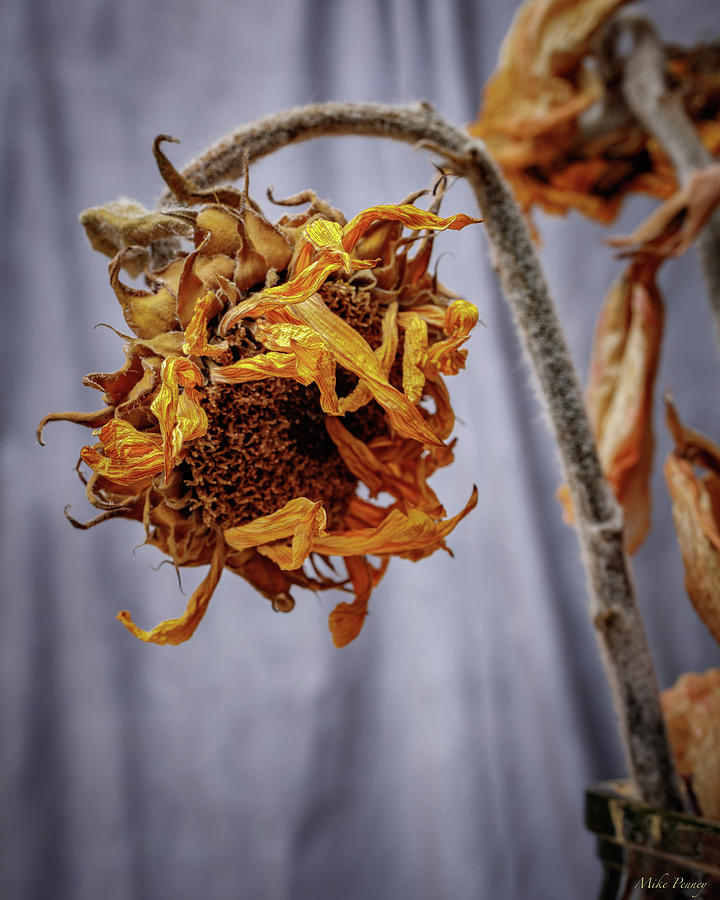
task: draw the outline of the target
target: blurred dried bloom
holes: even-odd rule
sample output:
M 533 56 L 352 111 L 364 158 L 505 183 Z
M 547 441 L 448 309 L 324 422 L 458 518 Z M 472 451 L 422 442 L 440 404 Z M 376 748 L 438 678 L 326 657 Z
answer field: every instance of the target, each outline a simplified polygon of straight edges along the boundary
M 688 780 L 702 815 L 708 818 L 720 820 L 720 669 L 711 669 L 704 673 L 687 673 L 681 676 L 673 687 L 663 692 L 662 703 L 670 740 L 679 773 Z
M 97 444 L 82 448 L 82 460 L 92 469 L 85 492 L 101 513 L 83 528 L 115 516 L 143 522 L 147 543 L 158 547 L 178 566 L 211 565 L 181 616 L 144 631 L 123 611 L 118 617 L 138 638 L 162 644 L 186 641 L 201 620 L 224 567 L 246 578 L 280 610 L 292 609 L 291 586 L 352 590 L 353 603 L 340 603 L 329 616 L 333 641 L 341 647 L 360 633 L 370 593 L 393 554 L 417 560 L 445 547 L 445 538 L 478 501 L 475 489 L 461 512 L 449 518 L 426 480 L 437 468 L 452 462 L 453 413 L 443 378 L 464 368 L 466 352 L 462 347 L 477 322 L 477 308 L 449 293 L 428 271 L 434 231 L 460 229 L 479 220 L 463 215 L 439 218 L 440 188 L 429 212 L 407 203 L 371 207 L 349 221 L 309 191 L 279 203 L 309 207 L 271 224 L 245 190 L 227 187 L 199 190 L 176 171 L 161 150 L 162 136 L 154 144 L 160 172 L 182 206 L 153 214 L 127 201 L 89 211 L 82 216 L 93 246 L 111 256 L 110 281 L 132 333 L 125 346 L 126 363 L 116 372 L 88 374 L 83 383 L 104 392 L 105 407 L 95 413 L 54 413 L 42 421 L 61 419 L 96 427 Z M 121 280 L 122 270 L 145 273 L 147 289 L 132 288 Z M 346 575 L 336 572 L 331 556 L 343 557 Z M 380 492 L 390 496 L 389 506 L 372 501 Z M 181 239 L 190 238 L 192 249 L 183 249 Z M 362 481 L 371 499 L 357 492 Z
M 612 222 L 627 191 L 638 191 L 666 199 L 677 187 L 672 165 L 659 145 L 633 117 L 629 116 L 610 72 L 603 72 L 602 48 L 597 47 L 599 35 L 626 0 L 528 0 L 518 10 L 501 49 L 496 71 L 486 86 L 478 117 L 469 130 L 482 138 L 512 184 L 519 203 L 527 211 L 537 203 L 547 212 L 563 214 L 572 208 L 604 223 Z M 720 44 L 713 43 L 686 50 L 668 46 L 667 72 L 670 84 L 680 95 L 687 112 L 711 154 L 720 150 Z

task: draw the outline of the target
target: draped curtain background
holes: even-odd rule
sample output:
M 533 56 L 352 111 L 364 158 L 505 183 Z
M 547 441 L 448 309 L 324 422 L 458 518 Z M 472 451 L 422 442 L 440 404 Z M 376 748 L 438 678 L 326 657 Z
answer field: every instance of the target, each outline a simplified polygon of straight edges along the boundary
M 488 898 L 570 900 L 595 895 L 600 871 L 582 821 L 583 788 L 592 781 L 624 774 L 609 699 L 586 609 L 576 536 L 562 524 L 554 492 L 560 480 L 556 457 L 487 255 L 482 225 L 442 239 L 439 277 L 478 305 L 483 323 L 471 340 L 469 366 L 451 385 L 459 421 L 456 464 L 435 476 L 434 486 L 451 514 L 460 508 L 476 482 L 481 504 L 447 541 L 456 555 L 439 554 L 419 564 L 393 560 L 360 638 L 341 652 L 332 646 L 325 619 L 338 597 L 298 593 L 295 612 L 281 617 L 242 581 L 227 573 L 195 638 L 177 649 L 142 645 L 113 619 L 125 607 L 145 627 L 179 612 L 203 573 L 183 572 L 181 595 L 174 570 L 146 547 L 138 523 L 114 521 L 82 533 L 63 521 L 65 503 L 78 519 L 91 516 L 73 467 L 88 432 L 71 424 L 50 424 L 43 449 L 33 440 L 36 423 L 49 410 L 97 408 L 99 396 L 81 385 L 82 374 L 119 368 L 122 341 L 98 322 L 125 327 L 107 280 L 107 261 L 89 248 L 77 220 L 78 211 L 128 194 L 151 206 L 163 188 L 149 149 L 158 132 L 182 139 L 170 156 L 180 165 L 236 125 L 296 104 L 327 99 L 431 102 L 455 124 L 471 121 L 517 3 L 486 0 L 263 0 L 176 0 L 5 0 L 0 10 L 2 351 L 2 602 L 0 612 L 0 896 L 9 900 L 237 900 L 368 900 Z M 280 197 L 311 186 L 349 216 L 373 203 L 397 201 L 433 180 L 430 156 L 380 140 L 329 139 L 284 150 L 252 168 L 251 191 L 259 201 L 269 184 Z M 661 683 L 667 687 L 683 671 L 718 665 L 718 650 L 688 605 L 659 464 L 669 444 L 660 432 L 653 535 L 637 557 L 637 582 Z M 659 388 L 672 388 L 686 422 L 717 437 L 717 357 L 696 262 L 692 254 L 666 267 L 667 331 Z M 574 216 L 565 221 L 539 216 L 543 261 L 579 367 L 585 373 L 597 305 L 621 266 L 597 240 L 607 232 Z M 694 41 L 719 24 L 715 0 L 678 4 L 648 4 L 665 34 Z M 635 198 L 612 231 L 626 234 L 652 204 Z M 448 195 L 445 212 L 476 211 L 468 189 L 460 183 Z

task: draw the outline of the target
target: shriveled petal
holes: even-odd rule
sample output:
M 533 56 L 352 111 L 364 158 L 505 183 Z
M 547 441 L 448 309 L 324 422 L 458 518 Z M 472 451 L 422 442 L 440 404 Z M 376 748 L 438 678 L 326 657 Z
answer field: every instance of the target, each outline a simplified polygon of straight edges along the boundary
M 259 547 L 272 542 L 293 536 L 293 553 L 300 553 L 307 545 L 312 535 L 321 533 L 326 523 L 326 515 L 321 501 L 314 502 L 306 498 L 300 497 L 289 501 L 280 509 L 269 515 L 260 517 L 247 524 L 226 529 L 224 535 L 227 545 L 235 550 L 242 550 L 252 547 Z M 298 566 L 283 566 L 283 568 L 298 568 Z
M 675 685 L 662 693 L 662 706 L 668 729 L 668 734 L 679 773 L 691 781 L 692 790 L 698 802 L 701 816 L 720 821 L 720 669 L 715 668 L 702 673 L 689 672 L 681 676 Z
M 202 383 L 202 374 L 195 364 L 182 356 L 164 360 L 161 371 L 162 384 L 150 408 L 159 421 L 163 445 L 165 474 L 168 479 L 184 441 L 202 436 L 207 431 L 208 423 L 206 413 L 195 397 L 193 389 Z M 180 394 L 180 387 L 184 388 L 184 394 Z
M 652 425 L 653 396 L 662 336 L 664 315 L 662 301 L 654 281 L 654 265 L 634 264 L 611 288 L 600 315 L 595 333 L 587 398 L 588 411 L 597 442 L 599 455 L 603 470 L 625 513 L 625 539 L 628 552 L 636 552 L 650 528 L 650 477 L 654 444 Z M 562 491 L 566 519 L 572 521 L 569 495 Z
M 165 467 L 161 436 L 153 433 L 140 432 L 125 420 L 113 418 L 97 432 L 102 446 L 82 447 L 81 454 L 83 461 L 96 472 L 121 485 L 132 485 L 139 482 L 148 481 Z
M 340 413 L 339 402 L 336 391 L 335 359 L 315 331 L 305 325 L 286 323 L 257 323 L 256 336 L 269 348 L 269 352 L 249 357 L 223 367 L 216 368 L 211 373 L 211 381 L 218 383 L 239 383 L 271 377 L 285 377 L 292 378 L 305 385 L 316 383 L 319 389 L 321 407 L 327 414 L 336 415 Z
M 344 647 L 358 636 L 367 615 L 367 607 L 373 584 L 373 569 L 363 556 L 350 556 L 345 559 L 346 569 L 353 586 L 355 597 L 352 603 L 342 602 L 337 605 L 330 614 L 328 623 L 334 645 L 339 648 Z
M 455 415 L 451 404 L 448 390 L 444 380 L 439 376 L 426 380 L 425 391 L 433 400 L 435 404 L 435 411 L 428 419 L 429 425 L 441 441 L 445 441 L 450 437 L 455 425 Z
M 337 222 L 322 218 L 318 218 L 306 225 L 303 233 L 306 240 L 318 251 L 331 257 L 336 256 L 337 260 L 349 275 L 353 269 L 353 262 L 350 255 L 343 245 L 343 227 Z
M 183 351 L 186 355 L 205 356 L 217 360 L 227 357 L 228 345 L 227 340 L 215 345 L 209 344 L 207 338 L 207 329 L 208 321 L 220 311 L 222 305 L 214 292 L 208 291 L 201 299 L 197 301 L 193 315 L 185 330 L 185 337 L 183 345 Z
M 427 360 L 428 344 L 428 334 L 427 323 L 417 315 L 413 315 L 406 326 L 404 338 L 403 359 L 403 390 L 410 403 L 417 404 L 421 399 L 425 382 L 424 366 Z
M 361 212 L 351 219 L 343 229 L 342 244 L 347 251 L 352 251 L 359 240 L 372 224 L 378 220 L 387 220 L 400 222 L 406 227 L 417 230 L 426 229 L 441 231 L 448 229 L 453 230 L 460 230 L 471 224 L 479 223 L 483 220 L 463 214 L 458 214 L 443 218 L 431 212 L 423 210 L 411 204 L 403 204 L 397 205 L 389 204 L 371 207 Z
M 435 444 L 441 443 L 425 421 L 417 408 L 399 391 L 390 385 L 373 351 L 364 339 L 349 325 L 331 311 L 318 296 L 314 296 L 293 308 L 293 313 L 320 336 L 339 364 L 366 382 L 376 400 L 386 411 L 393 427 L 403 436 L 412 437 L 424 443 Z
M 477 324 L 479 316 L 477 308 L 472 303 L 459 299 L 450 304 L 446 311 L 444 329 L 448 337 L 432 345 L 428 350 L 427 359 L 426 376 L 433 377 L 438 374 L 453 375 L 464 368 L 467 355 L 467 351 L 458 349 L 468 340 L 471 331 Z
M 383 316 L 382 325 L 382 341 L 380 346 L 373 351 L 378 360 L 383 375 L 388 378 L 397 353 L 398 343 L 398 331 L 397 327 L 398 309 L 398 301 L 392 301 L 387 308 Z M 348 412 L 355 412 L 373 399 L 373 393 L 371 387 L 363 380 L 359 378 L 358 383 L 349 395 L 340 399 L 339 406 L 341 414 Z
M 675 450 L 667 459 L 664 470 L 672 502 L 672 512 L 685 570 L 685 587 L 696 610 L 716 640 L 720 643 L 720 448 L 707 438 L 683 426 L 672 404 L 668 401 L 668 420 L 676 442 Z M 696 466 L 706 470 L 702 475 L 696 474 Z
M 317 535 L 312 542 L 312 551 L 320 554 L 346 556 L 373 555 L 380 556 L 395 555 L 417 560 L 429 555 L 444 545 L 444 539 L 465 516 L 477 505 L 478 495 L 474 487 L 469 501 L 460 513 L 446 520 L 435 521 L 433 517 L 418 509 L 412 509 L 406 514 L 394 508 L 377 527 L 363 528 Z M 283 567 L 290 558 L 291 548 L 284 544 L 279 543 L 264 546 L 262 552 Z
M 227 384 L 261 380 L 270 377 L 283 377 L 298 378 L 297 362 L 293 354 L 282 352 L 268 352 L 245 358 L 229 365 L 216 368 L 211 371 L 211 380 L 215 383 L 223 383 Z
M 187 640 L 192 636 L 203 617 L 220 579 L 224 565 L 225 547 L 222 537 L 218 536 L 213 555 L 209 573 L 193 593 L 184 612 L 180 617 L 162 621 L 149 631 L 140 628 L 133 622 L 129 611 L 121 611 L 117 617 L 133 635 L 143 641 L 164 645 L 168 644 L 177 645 Z
M 433 467 L 428 465 L 427 455 L 422 446 L 416 442 L 398 438 L 392 444 L 387 455 L 390 461 L 386 462 L 369 445 L 352 435 L 337 418 L 328 417 L 325 423 L 327 431 L 350 472 L 367 485 L 372 496 L 386 492 L 412 507 L 417 507 L 434 516 L 443 516 L 445 512 L 437 497 L 425 480 Z
M 260 317 L 276 309 L 302 302 L 315 294 L 330 275 L 342 268 L 342 263 L 336 259 L 321 257 L 289 281 L 261 291 L 242 301 L 233 308 L 223 321 L 223 328 L 227 329 L 236 321 L 245 317 Z M 363 261 L 353 260 L 353 269 L 371 268 L 373 263 Z

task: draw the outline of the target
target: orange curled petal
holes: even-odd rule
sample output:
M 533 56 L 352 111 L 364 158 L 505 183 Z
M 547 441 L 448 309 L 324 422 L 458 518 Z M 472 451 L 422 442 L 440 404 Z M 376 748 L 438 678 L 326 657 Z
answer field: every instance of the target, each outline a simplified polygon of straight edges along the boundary
M 229 365 L 212 369 L 210 377 L 212 382 L 229 384 L 260 380 L 270 377 L 297 377 L 297 361 L 291 353 L 275 352 L 268 352 L 243 359 Z
M 301 324 L 281 323 L 258 323 L 256 335 L 267 347 L 271 348 L 269 352 L 250 357 L 212 371 L 211 381 L 223 383 L 237 383 L 269 377 L 290 377 L 305 385 L 316 383 L 319 389 L 321 407 L 326 414 L 336 415 L 340 413 L 339 403 L 335 387 L 336 383 L 335 360 L 321 338 L 309 327 Z
M 361 212 L 351 219 L 343 229 L 342 243 L 346 251 L 351 251 L 368 228 L 376 220 L 388 220 L 401 222 L 404 226 L 413 229 L 429 229 L 439 231 L 448 229 L 453 230 L 460 230 L 468 225 L 483 221 L 463 214 L 459 214 L 444 218 L 410 204 L 396 205 L 390 204 L 371 207 Z
M 97 432 L 102 446 L 101 451 L 96 447 L 82 447 L 81 458 L 91 469 L 114 482 L 125 486 L 149 479 L 163 469 L 164 459 L 160 436 L 152 433 L 139 432 L 128 421 L 113 418 Z
M 291 571 L 300 568 L 312 551 L 314 540 L 317 536 L 325 533 L 327 518 L 322 502 L 318 501 L 298 523 L 295 527 L 292 537 L 292 543 L 290 547 L 281 543 L 257 546 L 258 552 L 275 562 L 282 570 Z
M 228 349 L 228 342 L 224 341 L 216 345 L 209 345 L 207 338 L 207 323 L 221 308 L 221 304 L 217 297 L 212 291 L 208 291 L 196 304 L 192 317 L 185 330 L 182 351 L 188 356 L 205 356 L 217 360 L 221 359 L 226 356 Z
M 325 423 L 327 431 L 350 472 L 366 484 L 372 496 L 384 491 L 411 506 L 419 508 L 432 515 L 443 516 L 445 512 L 437 497 L 427 483 L 426 478 L 434 470 L 423 449 L 417 442 L 397 438 L 385 452 L 386 461 L 368 445 L 351 434 L 338 419 L 329 417 Z
M 170 644 L 177 645 L 187 640 L 192 636 L 203 617 L 220 579 L 224 565 L 225 547 L 223 540 L 218 536 L 208 574 L 192 595 L 183 614 L 179 617 L 162 621 L 151 630 L 147 631 L 135 625 L 128 611 L 121 611 L 117 617 L 134 636 L 145 642 L 150 642 L 162 645 Z
M 165 475 L 168 478 L 185 440 L 202 436 L 207 430 L 207 416 L 197 400 L 193 388 L 202 383 L 202 374 L 194 363 L 182 357 L 173 357 L 163 361 L 161 372 L 162 384 L 150 407 L 159 421 L 163 447 Z M 181 406 L 180 386 L 185 389 Z M 180 409 L 181 419 L 177 418 Z
M 335 607 L 330 614 L 328 622 L 334 645 L 339 648 L 344 647 L 357 637 L 367 615 L 367 607 L 373 584 L 373 569 L 363 556 L 350 556 L 345 559 L 346 570 L 352 582 L 355 598 L 352 603 L 342 602 Z
M 343 268 L 343 262 L 324 256 L 309 265 L 288 282 L 263 290 L 243 301 L 233 308 L 225 323 L 227 325 L 243 317 L 259 317 L 284 306 L 302 302 L 316 293 L 331 274 Z M 352 260 L 352 269 L 370 268 L 374 265 L 374 261 Z
M 386 411 L 393 427 L 404 436 L 414 438 L 422 443 L 437 444 L 441 443 L 428 426 L 417 408 L 399 391 L 390 385 L 381 368 L 377 358 L 365 340 L 349 325 L 327 308 L 320 297 L 315 296 L 294 307 L 294 314 L 318 333 L 339 364 L 366 382 L 376 400 Z
M 425 512 L 412 508 L 407 515 L 394 508 L 377 527 L 358 529 L 318 536 L 314 541 L 313 548 L 315 552 L 330 555 L 351 556 L 368 554 L 381 556 L 397 555 L 416 560 L 431 554 L 444 545 L 444 539 L 467 514 L 477 505 L 478 495 L 475 486 L 467 503 L 457 516 L 437 522 Z
M 383 375 L 387 379 L 396 357 L 398 345 L 398 331 L 397 327 L 398 309 L 398 301 L 392 301 L 386 310 L 382 322 L 382 344 L 373 351 L 378 360 Z M 339 406 L 341 414 L 348 412 L 355 412 L 373 399 L 373 392 L 367 383 L 360 379 L 350 394 L 340 400 Z
M 314 502 L 306 498 L 295 498 L 270 515 L 260 517 L 245 525 L 233 527 L 225 530 L 224 535 L 227 545 L 235 550 L 242 550 L 252 547 L 267 549 L 263 545 L 293 536 L 292 549 L 285 557 L 285 561 L 294 562 L 302 555 L 302 560 L 296 565 L 281 566 L 281 568 L 298 568 L 310 551 L 314 535 L 323 533 L 326 522 L 326 514 L 321 501 Z
M 464 300 L 456 300 L 447 308 L 444 327 L 447 338 L 436 343 L 428 350 L 428 358 L 426 370 L 426 375 L 431 377 L 440 373 L 448 375 L 457 374 L 460 369 L 464 368 L 467 352 L 459 349 L 468 339 L 471 331 L 476 325 L 478 321 L 478 310 L 474 305 Z
M 323 218 L 318 218 L 307 224 L 303 233 L 308 242 L 318 251 L 330 257 L 336 253 L 338 261 L 348 274 L 353 270 L 353 261 L 342 243 L 343 229 L 339 223 Z
M 417 404 L 421 399 L 425 382 L 425 375 L 423 370 L 426 360 L 428 345 L 428 334 L 427 323 L 418 316 L 412 316 L 406 327 L 405 334 L 403 356 L 403 390 L 410 403 Z

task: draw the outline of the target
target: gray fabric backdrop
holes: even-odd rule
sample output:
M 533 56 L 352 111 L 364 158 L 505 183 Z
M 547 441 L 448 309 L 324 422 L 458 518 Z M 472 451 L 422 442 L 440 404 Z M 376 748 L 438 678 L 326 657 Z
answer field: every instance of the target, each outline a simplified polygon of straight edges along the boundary
M 436 476 L 435 486 L 451 512 L 460 508 L 475 481 L 481 504 L 449 539 L 456 559 L 440 554 L 421 564 L 393 561 L 360 639 L 342 652 L 332 648 L 325 617 L 337 598 L 302 595 L 292 616 L 279 616 L 235 576 L 225 576 L 204 622 L 189 645 L 163 649 L 138 643 L 113 618 L 124 607 L 145 627 L 183 608 L 174 572 L 144 547 L 139 525 L 116 520 L 84 534 L 71 529 L 61 514 L 66 502 L 78 518 L 90 513 L 72 467 L 87 433 L 73 425 L 50 425 L 45 449 L 34 444 L 34 426 L 47 410 L 96 408 L 98 395 L 81 385 L 82 374 L 119 366 L 122 342 L 96 322 L 124 325 L 107 280 L 106 261 L 90 250 L 76 221 L 79 210 L 126 194 L 151 205 L 162 189 L 149 151 L 155 133 L 172 133 L 183 141 L 171 154 L 181 164 L 233 126 L 295 104 L 328 99 L 403 101 L 426 97 L 452 122 L 470 121 L 517 2 L 408 0 L 264 0 L 176 0 L 4 0 L 0 10 L 2 249 L 2 602 L 0 612 L 0 896 L 9 900 L 231 900 L 574 899 L 594 896 L 599 873 L 592 841 L 581 826 L 584 785 L 624 773 L 608 697 L 589 623 L 575 537 L 562 523 L 554 497 L 559 471 L 479 230 L 471 228 L 446 240 L 439 276 L 452 288 L 476 302 L 485 325 L 472 338 L 470 365 L 452 386 L 460 422 L 456 465 Z M 311 186 L 350 214 L 375 202 L 397 201 L 433 176 L 427 156 L 379 141 L 334 139 L 283 151 L 252 170 L 255 197 L 271 183 L 280 196 Z M 658 465 L 655 531 L 637 559 L 637 581 L 663 687 L 684 671 L 718 664 L 717 648 L 689 608 Z M 694 257 L 669 265 L 661 280 L 669 303 L 660 385 L 673 389 L 686 419 L 717 437 L 717 361 Z M 576 218 L 539 221 L 545 240 L 543 260 L 579 366 L 585 371 L 596 306 L 620 266 L 598 242 L 602 230 Z M 666 34 L 693 39 L 719 24 L 716 0 L 679 4 L 653 3 Z M 474 211 L 469 192 L 460 184 L 450 194 L 447 211 Z M 636 199 L 615 229 L 624 233 L 651 204 Z M 186 595 L 201 576 L 183 576 Z

